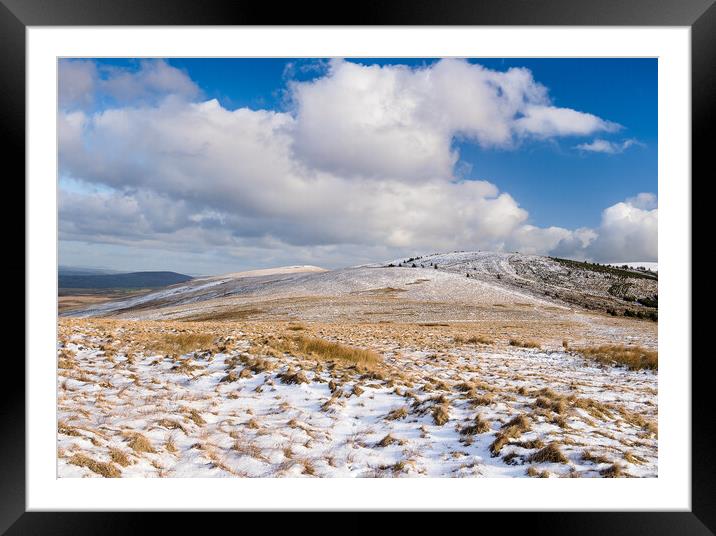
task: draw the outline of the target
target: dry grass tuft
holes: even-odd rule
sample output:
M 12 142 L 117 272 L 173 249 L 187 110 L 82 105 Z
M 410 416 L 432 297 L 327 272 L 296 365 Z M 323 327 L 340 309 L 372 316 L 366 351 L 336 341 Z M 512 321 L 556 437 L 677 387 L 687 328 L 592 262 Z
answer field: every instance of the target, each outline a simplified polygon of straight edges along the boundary
M 78 430 L 62 421 L 58 421 L 57 432 L 59 433 L 71 436 L 82 436 Z
M 309 383 L 309 380 L 302 370 L 296 371 L 290 368 L 283 372 L 278 374 L 277 377 L 282 383 L 290 385 L 295 384 L 304 384 Z
M 454 344 L 474 344 L 492 345 L 496 342 L 492 339 L 483 335 L 477 335 L 466 338 L 458 335 L 453 338 Z
M 131 464 L 129 457 L 124 452 L 119 449 L 115 448 L 110 448 L 109 451 L 111 460 L 116 463 L 123 467 L 126 467 Z
M 146 348 L 160 353 L 182 355 L 196 350 L 207 349 L 212 346 L 215 338 L 212 334 L 197 332 L 186 332 L 184 333 L 157 333 L 155 339 L 146 341 Z
M 531 421 L 526 415 L 517 415 L 507 423 L 503 425 L 501 430 L 497 435 L 490 447 L 491 454 L 493 457 L 498 456 L 502 448 L 508 443 L 511 438 L 515 438 L 528 431 L 531 429 Z
M 433 420 L 436 425 L 441 426 L 448 422 L 450 418 L 449 410 L 449 406 L 446 404 L 442 404 L 437 406 L 433 409 L 432 414 Z
M 536 452 L 530 455 L 527 460 L 530 462 L 539 463 L 561 463 L 565 464 L 568 463 L 568 459 L 559 448 L 559 443 L 553 442 Z
M 341 344 L 313 337 L 308 337 L 300 335 L 293 338 L 285 344 L 279 346 L 283 351 L 290 352 L 297 352 L 303 356 L 351 363 L 361 370 L 367 371 L 376 368 L 382 361 L 380 355 L 371 350 L 355 348 Z
M 401 442 L 390 434 L 388 434 L 379 441 L 376 445 L 378 447 L 385 447 L 389 446 L 393 444 L 399 443 Z
M 220 383 L 232 383 L 238 381 L 240 378 L 239 374 L 238 374 L 234 371 L 230 371 L 227 375 L 222 378 L 221 377 Z
M 202 426 L 206 424 L 206 422 L 201 416 L 197 410 L 193 409 L 188 409 L 187 412 L 187 417 L 194 422 L 197 426 Z
M 477 434 L 488 433 L 491 429 L 489 422 L 483 420 L 479 414 L 474 417 L 473 423 L 464 427 L 460 430 L 460 434 L 466 436 L 472 436 Z
M 527 471 L 527 475 L 531 477 L 538 478 L 547 478 L 551 475 L 550 474 L 549 472 L 545 470 L 541 471 L 537 470 L 534 466 L 530 466 Z
M 624 460 L 628 462 L 629 463 L 637 465 L 641 465 L 647 461 L 643 458 L 628 451 L 626 451 L 623 455 Z
M 185 433 L 186 433 L 186 430 L 182 424 L 174 420 L 164 418 L 157 421 L 158 425 L 165 428 L 170 430 L 174 430 L 178 429 Z
M 617 463 L 615 463 L 610 466 L 600 471 L 600 475 L 606 478 L 618 478 L 631 476 L 625 471 L 623 466 Z
M 586 450 L 582 453 L 581 458 L 582 460 L 596 464 L 612 463 L 612 460 L 602 455 L 594 455 L 590 450 Z
M 409 413 L 408 407 L 402 407 L 391 411 L 384 419 L 391 420 L 397 420 L 404 419 Z
M 93 459 L 83 454 L 77 454 L 73 455 L 68 461 L 68 463 L 78 466 L 87 468 L 105 478 L 116 478 L 121 477 L 121 472 L 117 467 L 110 463 L 100 462 Z
M 658 352 L 637 346 L 611 345 L 602 345 L 600 346 L 576 348 L 575 351 L 588 358 L 607 365 L 623 365 L 627 367 L 631 370 L 638 370 L 643 369 L 654 370 L 658 370 Z
M 529 348 L 535 348 L 539 349 L 541 347 L 539 342 L 532 340 L 509 339 L 509 345 L 514 347 Z
M 148 438 L 140 433 L 134 432 L 129 435 L 128 446 L 137 453 L 154 453 L 156 452 Z

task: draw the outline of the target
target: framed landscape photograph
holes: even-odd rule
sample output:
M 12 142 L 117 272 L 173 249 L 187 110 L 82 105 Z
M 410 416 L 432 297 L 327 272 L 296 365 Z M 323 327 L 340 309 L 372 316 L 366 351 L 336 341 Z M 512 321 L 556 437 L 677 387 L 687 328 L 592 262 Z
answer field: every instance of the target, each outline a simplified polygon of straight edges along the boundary
M 3 526 L 9 533 L 127 531 L 132 511 L 374 510 L 541 511 L 552 532 L 713 534 L 713 463 L 709 457 L 713 426 L 700 421 L 713 407 L 698 360 L 692 361 L 691 292 L 692 177 L 703 165 L 713 107 L 714 9 L 710 2 L 660 3 L 643 0 L 630 5 L 551 2 L 456 3 L 443 8 L 394 4 L 351 21 L 310 19 L 310 13 L 263 14 L 265 8 L 187 3 L 170 16 L 163 2 L 94 4 L 3 1 L 5 110 L 15 157 L 26 177 L 27 309 L 25 391 L 8 396 L 5 435 L 16 443 L 4 458 Z

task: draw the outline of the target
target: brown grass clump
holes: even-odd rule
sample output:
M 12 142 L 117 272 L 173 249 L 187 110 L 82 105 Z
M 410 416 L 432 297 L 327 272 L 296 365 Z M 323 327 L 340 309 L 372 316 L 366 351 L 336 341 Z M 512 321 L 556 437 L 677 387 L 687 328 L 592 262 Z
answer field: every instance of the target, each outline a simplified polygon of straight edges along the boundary
M 566 401 L 562 397 L 555 399 L 550 399 L 546 397 L 540 396 L 535 401 L 533 404 L 533 407 L 538 408 L 547 409 L 559 414 L 565 413 L 569 407 Z
M 600 471 L 600 475 L 606 478 L 618 478 L 631 476 L 624 471 L 624 467 L 617 463 L 615 463 L 610 466 Z
M 490 447 L 491 454 L 493 457 L 498 456 L 502 448 L 508 443 L 511 438 L 515 438 L 528 431 L 531 429 L 531 421 L 526 415 L 517 415 L 507 423 L 503 425 L 501 430 L 497 435 Z
M 82 436 L 78 430 L 62 421 L 59 421 L 57 427 L 58 434 L 59 433 L 71 436 Z
M 186 430 L 182 424 L 174 420 L 164 418 L 157 421 L 157 424 L 162 427 L 172 430 L 178 429 L 185 433 L 186 433 Z
M 489 422 L 483 420 L 479 414 L 475 416 L 472 424 L 466 426 L 461 429 L 460 434 L 466 436 L 472 436 L 478 434 L 486 433 L 491 430 Z
M 596 464 L 610 463 L 613 461 L 606 457 L 607 456 L 593 454 L 591 451 L 586 450 L 582 453 L 581 458 L 582 460 Z
M 388 434 L 383 438 L 375 445 L 378 447 L 386 447 L 396 443 L 399 443 L 399 440 L 394 437 L 390 434 Z
M 289 367 L 285 372 L 277 374 L 277 378 L 281 380 L 282 383 L 290 385 L 293 384 L 304 384 L 309 383 L 309 380 L 302 370 L 295 371 Z
M 306 329 L 306 326 L 305 326 L 301 324 L 295 324 L 287 326 L 287 329 L 293 331 L 301 331 Z
M 146 348 L 160 353 L 182 355 L 197 350 L 210 348 L 214 341 L 214 335 L 206 333 L 188 332 L 183 333 L 157 333 L 157 339 L 147 341 Z
M 73 454 L 73 456 L 67 461 L 71 464 L 86 468 L 106 478 L 117 478 L 121 476 L 121 471 L 114 465 L 110 463 L 100 462 L 93 459 L 83 454 Z
M 628 451 L 626 451 L 623 455 L 624 460 L 632 464 L 639 465 L 643 464 L 646 460 L 643 458 L 632 453 Z
M 538 438 L 532 440 L 513 443 L 516 446 L 527 449 L 540 449 L 545 446 L 544 442 Z
M 253 443 L 244 441 L 237 439 L 232 447 L 239 455 L 251 457 L 262 461 L 266 461 L 266 457 L 259 446 Z M 284 455 L 286 455 L 287 449 L 290 454 L 291 452 L 290 446 L 286 449 L 284 449 Z M 287 456 L 285 457 L 289 458 L 292 456 Z
M 293 339 L 293 347 L 300 353 L 308 357 L 317 357 L 321 359 L 334 360 L 351 363 L 363 370 L 370 370 L 379 365 L 382 361 L 380 355 L 371 350 L 354 348 L 341 344 L 312 337 L 298 336 Z
M 110 448 L 109 451 L 111 460 L 116 463 L 123 467 L 127 467 L 131 462 L 128 456 L 122 451 L 116 448 Z
M 535 348 L 540 349 L 540 343 L 536 341 L 532 340 L 528 340 L 510 339 L 509 341 L 509 345 L 514 347 L 529 348 Z
M 240 378 L 239 373 L 238 375 L 235 371 L 231 371 L 219 381 L 221 382 L 219 383 L 232 383 L 238 381 Z
M 538 478 L 548 478 L 550 474 L 547 470 L 541 471 L 537 470 L 534 466 L 530 466 L 527 471 L 527 475 L 531 477 Z
M 654 370 L 658 370 L 658 352 L 637 346 L 611 345 L 600 345 L 602 346 L 585 347 L 574 349 L 579 353 L 585 357 L 607 365 L 622 365 L 627 367 L 631 370 L 638 370 L 643 369 Z
M 187 412 L 187 417 L 194 422 L 197 426 L 202 426 L 206 424 L 206 422 L 201 416 L 197 410 L 193 409 L 188 409 Z
M 492 339 L 483 335 L 476 335 L 465 338 L 458 335 L 453 338 L 454 344 L 474 344 L 492 345 L 496 342 Z
M 408 407 L 402 407 L 391 411 L 384 419 L 391 420 L 397 420 L 404 419 L 409 413 Z
M 254 418 L 251 418 L 246 424 L 247 427 L 251 429 L 256 429 L 260 428 L 260 425 L 259 421 Z
M 70 358 L 60 358 L 58 361 L 58 368 L 61 369 L 69 370 L 75 368 L 77 365 L 76 361 Z
M 432 416 L 435 424 L 441 426 L 448 422 L 450 418 L 449 409 L 447 404 L 436 405 L 432 412 Z
M 148 438 L 137 432 L 133 432 L 129 437 L 128 446 L 137 453 L 141 453 L 143 452 L 150 453 L 154 453 L 156 452 Z
M 558 443 L 553 442 L 547 445 L 547 446 L 532 454 L 528 458 L 528 462 L 541 463 L 561 463 L 565 464 L 569 461 L 559 448 Z

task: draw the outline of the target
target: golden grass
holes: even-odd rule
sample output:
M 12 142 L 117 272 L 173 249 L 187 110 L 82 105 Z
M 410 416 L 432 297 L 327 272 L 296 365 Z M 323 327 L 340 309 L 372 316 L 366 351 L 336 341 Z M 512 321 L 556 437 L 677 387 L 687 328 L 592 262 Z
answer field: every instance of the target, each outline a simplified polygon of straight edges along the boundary
M 503 425 L 501 431 L 497 434 L 495 439 L 490 446 L 491 455 L 494 457 L 498 455 L 503 447 L 508 444 L 510 439 L 519 437 L 521 434 L 530 430 L 532 424 L 530 419 L 524 415 L 518 415 Z
M 459 335 L 453 338 L 454 343 L 459 344 L 474 344 L 492 345 L 496 342 L 492 339 L 483 335 L 476 335 L 465 338 Z
M 117 478 L 121 476 L 121 472 L 117 467 L 110 463 L 100 462 L 93 459 L 83 454 L 76 453 L 68 461 L 68 463 L 82 467 L 85 467 L 94 472 L 106 478 Z
M 391 411 L 384 419 L 391 420 L 397 420 L 404 419 L 409 413 L 408 407 L 402 407 Z
M 590 450 L 586 450 L 582 453 L 581 458 L 582 460 L 596 464 L 612 463 L 612 460 L 605 456 L 601 455 L 594 455 Z
M 296 351 L 306 357 L 310 357 L 328 360 L 333 360 L 350 363 L 362 370 L 371 370 L 378 366 L 382 361 L 380 355 L 372 350 L 356 348 L 318 338 L 304 336 L 300 335 L 292 338 L 286 351 Z
M 277 376 L 281 381 L 282 383 L 290 385 L 293 384 L 304 384 L 309 383 L 308 377 L 301 371 L 296 371 L 289 367 L 285 372 L 278 374 Z
M 150 453 L 154 453 L 156 452 L 148 438 L 140 433 L 136 432 L 129 435 L 128 446 L 137 453 L 141 453 L 143 452 Z
M 639 370 L 641 369 L 658 370 L 658 352 L 637 346 L 611 345 L 599 345 L 601 346 L 583 347 L 574 350 L 585 357 L 607 365 L 622 365 L 626 366 L 631 370 Z
M 528 462 L 539 463 L 561 463 L 565 464 L 569 461 L 559 448 L 558 443 L 550 443 L 545 447 L 530 455 L 527 460 Z
M 109 451 L 111 460 L 116 463 L 123 467 L 127 467 L 131 463 L 129 457 L 122 451 L 116 448 L 110 448 Z
M 630 475 L 626 473 L 623 466 L 617 463 L 615 463 L 610 466 L 600 471 L 600 475 L 606 478 L 616 478 L 629 477 Z
M 527 471 L 527 475 L 534 478 L 548 478 L 550 474 L 548 471 L 541 471 L 537 470 L 534 466 L 530 466 Z
M 529 348 L 533 348 L 540 349 L 540 343 L 534 340 L 528 340 L 514 339 L 514 338 L 509 340 L 509 345 L 514 347 Z
M 381 447 L 383 448 L 399 442 L 399 440 L 394 437 L 390 434 L 388 434 L 379 441 L 376 445 L 377 447 Z
M 157 337 L 146 341 L 146 348 L 160 353 L 182 355 L 193 351 L 207 349 L 214 345 L 215 335 L 209 333 L 195 332 L 185 332 L 183 333 L 156 333 Z
M 489 422 L 485 421 L 478 413 L 471 424 L 464 427 L 460 430 L 460 434 L 466 436 L 472 436 L 477 434 L 488 433 L 491 429 Z
M 448 422 L 449 418 L 450 420 L 449 408 L 447 404 L 442 404 L 437 406 L 433 409 L 432 414 L 433 420 L 436 425 L 441 426 Z

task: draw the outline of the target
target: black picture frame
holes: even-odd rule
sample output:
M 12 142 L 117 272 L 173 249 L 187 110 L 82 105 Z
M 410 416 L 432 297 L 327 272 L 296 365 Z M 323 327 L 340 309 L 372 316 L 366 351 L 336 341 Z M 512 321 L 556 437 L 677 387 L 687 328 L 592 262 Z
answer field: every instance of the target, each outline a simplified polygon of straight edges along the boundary
M 692 187 L 697 174 L 705 182 L 714 130 L 714 98 L 716 94 L 716 7 L 713 0 L 604 0 L 596 3 L 585 0 L 454 0 L 448 3 L 425 0 L 379 2 L 367 0 L 346 10 L 290 2 L 279 6 L 266 2 L 203 0 L 0 0 L 0 123 L 6 135 L 5 160 L 19 177 L 25 174 L 25 31 L 27 26 L 146 25 L 482 25 L 687 26 L 691 28 L 692 80 Z M 707 354 L 704 359 L 692 361 L 692 459 L 691 489 L 692 510 L 688 512 L 595 512 L 506 514 L 510 516 L 509 529 L 571 534 L 716 534 L 716 459 L 714 455 L 714 406 Z M 25 512 L 25 382 L 15 381 L 13 386 L 0 390 L 0 427 L 3 440 L 0 459 L 0 534 L 52 534 L 121 533 L 141 529 L 146 522 L 146 513 L 49 513 Z M 186 516 L 163 514 L 163 530 L 186 523 Z M 25 377 L 24 364 L 16 359 L 4 373 L 16 379 Z M 691 211 L 697 211 L 703 199 L 696 198 Z

